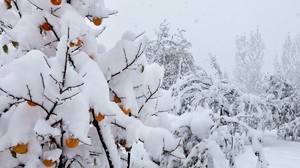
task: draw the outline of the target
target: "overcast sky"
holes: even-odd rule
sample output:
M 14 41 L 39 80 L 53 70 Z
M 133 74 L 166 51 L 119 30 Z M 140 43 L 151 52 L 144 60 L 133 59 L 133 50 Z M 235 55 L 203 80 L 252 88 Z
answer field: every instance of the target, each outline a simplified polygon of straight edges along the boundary
M 273 68 L 273 62 L 275 55 L 280 55 L 282 51 L 282 46 L 288 33 L 292 36 L 300 35 L 300 0 L 106 0 L 106 7 L 120 12 L 116 15 L 104 20 L 107 27 L 106 32 L 102 35 L 101 39 L 109 48 L 121 37 L 122 33 L 128 30 L 138 33 L 145 31 L 149 39 L 154 38 L 154 31 L 163 20 L 167 19 L 173 32 L 178 28 L 187 30 L 185 35 L 192 44 L 191 52 L 199 65 L 207 68 L 208 62 L 208 53 L 217 54 L 217 58 L 223 68 L 225 68 L 230 74 L 234 66 L 235 44 L 235 39 L 237 35 L 249 34 L 253 30 L 257 28 L 261 31 L 266 46 L 265 55 L 265 64 L 264 71 L 271 71 Z

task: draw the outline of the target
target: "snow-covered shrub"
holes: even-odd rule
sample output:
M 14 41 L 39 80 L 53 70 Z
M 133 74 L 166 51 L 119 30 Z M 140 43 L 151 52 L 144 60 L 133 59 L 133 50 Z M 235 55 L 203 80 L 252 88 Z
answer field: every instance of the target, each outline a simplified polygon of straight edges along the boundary
M 231 117 L 235 116 L 239 118 L 253 128 L 258 129 L 270 129 L 274 127 L 270 124 L 273 120 L 273 116 L 270 109 L 272 105 L 260 96 L 249 94 L 244 93 L 229 81 L 225 79 L 218 80 L 214 80 L 210 78 L 204 73 L 199 74 L 194 76 L 194 74 L 187 76 L 172 86 L 172 91 L 177 111 L 180 115 L 185 112 L 196 110 L 195 109 L 199 106 L 212 109 L 215 113 L 219 113 L 222 107 L 222 115 L 230 116 Z
M 181 139 L 182 143 L 182 147 L 186 158 L 176 162 L 185 167 L 235 167 L 235 156 L 242 152 L 245 138 L 253 145 L 255 155 L 258 157 L 258 167 L 267 167 L 268 164 L 264 157 L 261 145 L 262 141 L 262 137 L 256 129 L 263 129 L 266 122 L 270 120 L 268 107 L 266 103 L 257 96 L 245 94 L 239 90 L 227 80 L 215 81 L 211 79 L 204 72 L 184 77 L 171 87 L 172 94 L 175 104 L 174 113 L 179 115 L 180 121 L 176 121 L 177 125 L 174 135 Z M 205 110 L 201 108 L 210 109 Z
M 278 76 L 266 76 L 264 84 L 265 96 L 268 101 L 274 105 L 272 109 L 271 108 L 274 118 L 273 122 L 275 123 L 278 130 L 278 136 L 281 138 L 291 140 L 298 140 L 300 137 L 299 131 L 300 127 L 299 119 L 300 115 L 300 95 L 298 90 L 291 84 Z
M 105 8 L 104 2 L 100 0 L 81 1 L 41 0 L 15 1 L 6 0 L 0 2 L 0 27 L 3 31 L 0 36 L 0 43 L 2 47 L 0 61 L 0 167 L 13 167 L 20 166 L 29 168 L 42 167 L 158 167 L 165 157 L 172 156 L 181 156 L 177 148 L 179 140 L 175 139 L 167 129 L 158 126 L 160 121 L 160 112 L 170 109 L 166 104 L 168 96 L 161 88 L 164 70 L 156 64 L 148 64 L 144 52 L 146 44 L 145 40 L 130 32 L 125 33 L 115 47 L 106 52 L 96 38 L 103 32 L 104 28 L 101 23 L 115 12 Z
M 277 134 L 280 138 L 287 140 L 298 141 L 300 141 L 300 117 L 299 117 L 294 120 L 290 122 L 283 125 L 278 129 Z

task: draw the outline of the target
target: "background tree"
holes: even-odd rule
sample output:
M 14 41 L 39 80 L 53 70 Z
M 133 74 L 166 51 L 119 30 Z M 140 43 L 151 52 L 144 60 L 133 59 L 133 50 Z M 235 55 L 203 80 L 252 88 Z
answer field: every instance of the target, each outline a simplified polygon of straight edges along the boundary
M 147 58 L 150 63 L 154 62 L 164 67 L 165 70 L 163 83 L 161 88 L 168 89 L 176 82 L 177 79 L 194 71 L 195 71 L 196 67 L 194 63 L 194 60 L 190 52 L 188 51 L 191 46 L 190 42 L 187 41 L 183 34 L 185 30 L 180 30 L 176 33 L 171 35 L 169 31 L 171 31 L 166 21 L 160 24 L 159 29 L 156 33 L 156 40 L 150 41 L 146 50 L 146 54 Z
M 249 93 L 259 93 L 260 89 L 260 86 L 259 86 L 262 76 L 261 72 L 263 63 L 264 54 L 264 50 L 265 48 L 263 40 L 261 34 L 258 29 L 254 32 L 251 32 L 249 39 L 244 35 L 242 36 L 238 36 L 236 40 L 236 44 L 237 50 L 235 57 L 235 68 L 234 72 L 235 76 L 235 79 L 240 88 L 245 91 Z
M 283 46 L 283 50 L 282 54 L 277 63 L 275 63 L 275 66 L 277 71 L 281 77 L 287 80 L 292 84 L 298 87 L 299 87 L 300 76 L 300 72 L 299 68 L 300 64 L 300 37 L 296 37 L 293 39 L 292 40 L 289 34 Z

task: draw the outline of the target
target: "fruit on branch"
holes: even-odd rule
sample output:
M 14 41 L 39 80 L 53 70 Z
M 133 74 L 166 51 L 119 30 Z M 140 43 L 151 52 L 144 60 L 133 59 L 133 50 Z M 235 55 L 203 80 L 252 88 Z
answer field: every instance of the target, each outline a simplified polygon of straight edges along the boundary
M 99 26 L 100 26 L 102 22 L 102 18 L 94 17 L 93 16 L 93 20 L 92 20 L 94 24 L 94 25 Z
M 44 22 L 40 27 L 42 30 L 47 31 L 51 31 L 53 27 L 53 26 L 48 23 L 49 22 Z
M 36 106 L 37 106 L 37 104 L 31 101 L 27 101 L 27 103 L 28 105 L 33 107 Z
M 131 113 L 131 109 L 129 108 L 130 109 L 126 109 L 123 105 L 119 105 L 120 109 L 122 110 L 125 115 L 129 115 Z
M 55 164 L 57 163 L 55 162 L 54 161 L 45 159 L 44 161 L 43 159 L 43 164 L 47 167 L 51 167 Z
M 75 47 L 73 46 L 81 47 L 83 45 L 83 41 L 79 38 L 77 38 L 77 41 L 71 41 L 69 44 L 70 47 Z
M 95 116 L 95 120 L 99 122 L 103 120 L 105 117 L 104 115 L 100 114 L 96 115 Z
M 115 94 L 114 98 L 114 102 L 117 103 L 121 103 L 121 99 L 117 96 Z
M 72 42 L 70 42 L 69 45 L 70 47 L 74 47 L 76 45 Z
M 54 5 L 60 5 L 62 2 L 62 0 L 51 0 L 51 3 Z
M 13 151 L 16 153 L 20 154 L 24 154 L 28 152 L 28 144 L 21 143 L 19 144 L 15 145 L 17 146 L 12 146 L 11 149 Z
M 77 138 L 69 137 L 71 138 L 67 138 L 65 142 L 66 146 L 70 148 L 74 148 L 78 146 L 79 144 L 79 140 Z
M 8 46 L 6 44 L 2 46 L 3 51 L 7 54 L 9 49 L 8 50 Z
M 81 39 L 77 39 L 77 43 L 74 45 L 78 47 L 82 46 L 83 42 Z
M 12 7 L 11 2 L 11 0 L 4 0 L 8 10 L 9 9 Z

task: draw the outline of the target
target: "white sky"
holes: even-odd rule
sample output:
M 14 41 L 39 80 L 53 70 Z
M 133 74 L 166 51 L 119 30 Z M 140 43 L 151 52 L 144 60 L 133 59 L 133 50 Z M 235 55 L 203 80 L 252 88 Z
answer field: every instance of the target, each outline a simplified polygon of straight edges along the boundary
M 106 46 L 111 47 L 121 37 L 122 33 L 128 30 L 138 33 L 145 31 L 147 36 L 151 39 L 155 38 L 153 30 L 157 30 L 159 25 L 166 18 L 174 32 L 177 28 L 187 30 L 185 35 L 192 45 L 191 51 L 198 64 L 204 67 L 208 67 L 208 53 L 217 54 L 217 58 L 223 68 L 225 68 L 230 74 L 234 66 L 235 44 L 235 36 L 249 33 L 258 27 L 262 34 L 266 46 L 265 55 L 265 71 L 272 71 L 275 55 L 280 55 L 282 51 L 282 46 L 288 33 L 292 36 L 300 35 L 300 0 L 106 0 L 106 5 L 109 9 L 113 9 L 120 12 L 116 15 L 104 21 L 107 26 L 106 32 L 103 33 L 100 41 L 104 42 Z

